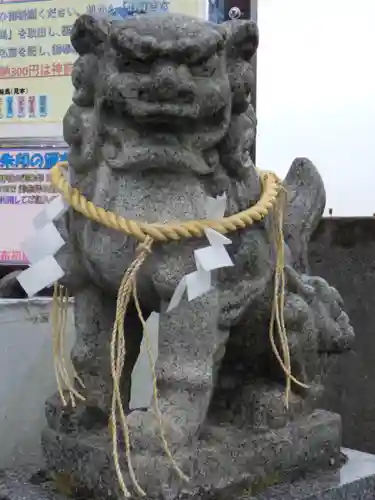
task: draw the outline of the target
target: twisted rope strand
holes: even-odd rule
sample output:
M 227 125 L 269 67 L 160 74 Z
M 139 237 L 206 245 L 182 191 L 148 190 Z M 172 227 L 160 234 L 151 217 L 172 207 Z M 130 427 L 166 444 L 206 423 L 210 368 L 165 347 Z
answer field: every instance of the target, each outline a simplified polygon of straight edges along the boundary
M 292 375 L 291 370 L 291 365 L 290 352 L 284 317 L 285 295 L 285 280 L 284 265 L 285 261 L 284 248 L 283 219 L 286 201 L 286 194 L 283 188 L 277 202 L 274 206 L 271 213 L 271 233 L 276 255 L 276 265 L 274 279 L 273 301 L 269 329 L 269 337 L 272 349 L 276 358 L 286 377 L 285 401 L 285 405 L 288 410 L 292 383 L 304 388 L 309 388 L 309 386 L 301 382 Z M 275 321 L 283 356 L 281 356 L 275 340 Z
M 127 219 L 95 205 L 84 197 L 77 188 L 72 188 L 62 172 L 68 168 L 68 162 L 58 162 L 51 170 L 51 181 L 53 185 L 74 210 L 88 218 L 109 228 L 122 231 L 127 234 L 133 236 L 141 242 L 148 236 L 157 241 L 179 240 L 183 238 L 199 237 L 204 236 L 204 229 L 209 228 L 213 229 L 221 234 L 225 234 L 249 226 L 265 217 L 274 204 L 282 186 L 280 179 L 273 172 L 260 172 L 261 180 L 264 189 L 260 199 L 256 204 L 246 210 L 219 220 L 204 219 L 192 221 L 177 221 L 164 224 L 156 223 L 145 223 Z
M 117 476 L 121 490 L 126 498 L 130 497 L 130 493 L 126 486 L 121 469 L 118 450 L 117 423 L 117 413 L 119 416 L 120 424 L 125 443 L 125 453 L 130 477 L 135 489 L 140 496 L 146 496 L 145 492 L 140 486 L 136 478 L 135 472 L 132 464 L 129 427 L 123 406 L 120 387 L 122 373 L 124 365 L 126 352 L 125 347 L 124 320 L 129 302 L 132 297 L 134 283 L 137 272 L 147 257 L 150 252 L 153 241 L 150 237 L 138 247 L 139 255 L 133 262 L 126 272 L 121 282 L 117 298 L 116 315 L 112 334 L 111 347 L 111 368 L 113 383 L 113 388 L 110 423 L 114 463 Z

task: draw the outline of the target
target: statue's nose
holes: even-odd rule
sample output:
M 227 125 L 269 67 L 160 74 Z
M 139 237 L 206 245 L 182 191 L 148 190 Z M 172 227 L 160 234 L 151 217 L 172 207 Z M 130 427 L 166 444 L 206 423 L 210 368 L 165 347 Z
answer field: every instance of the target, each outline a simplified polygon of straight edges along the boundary
M 186 67 L 186 70 L 181 66 L 170 63 L 156 65 L 151 74 L 151 80 L 148 85 L 149 89 L 149 97 L 151 101 L 166 101 L 181 100 L 188 101 L 194 99 L 193 83 Z
M 178 88 L 180 83 L 179 80 L 179 76 L 176 68 L 171 65 L 164 65 L 157 68 L 154 74 L 154 78 L 153 85 L 160 95 L 160 97 L 165 96 L 173 98 L 173 97 L 177 97 Z

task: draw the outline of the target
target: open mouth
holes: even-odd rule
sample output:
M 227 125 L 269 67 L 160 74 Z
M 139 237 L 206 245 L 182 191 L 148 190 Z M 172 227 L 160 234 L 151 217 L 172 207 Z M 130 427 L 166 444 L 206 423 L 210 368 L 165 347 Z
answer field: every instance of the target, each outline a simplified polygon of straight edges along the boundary
M 190 89 L 182 90 L 180 89 L 176 91 L 172 88 L 168 93 L 168 89 L 166 89 L 164 99 L 162 98 L 153 96 L 150 91 L 138 90 L 138 100 L 144 102 L 149 103 L 164 102 L 168 104 L 172 102 L 179 105 L 193 105 L 195 98 L 194 94 Z
M 211 148 L 222 139 L 228 128 L 230 117 L 230 107 L 223 106 L 217 113 L 198 118 L 175 113 L 167 114 L 166 112 L 175 110 L 160 104 L 162 113 L 157 105 L 147 105 L 148 113 L 136 116 L 132 113 L 127 112 L 125 118 L 120 109 L 110 109 L 111 123 L 113 123 L 113 112 L 117 113 L 118 124 L 115 135 L 119 135 L 118 140 L 114 140 L 113 131 L 104 132 L 102 137 L 105 148 L 105 157 L 111 167 L 117 169 L 136 168 L 140 170 L 155 169 L 159 168 L 169 170 L 191 170 L 201 175 L 212 173 L 212 168 L 206 164 L 201 153 L 204 150 Z M 104 106 L 101 110 L 102 124 L 107 123 L 109 110 Z M 154 111 L 149 113 L 152 106 Z M 105 134 L 109 134 L 107 140 Z
M 181 106 L 173 104 L 167 105 L 166 104 L 158 105 L 147 104 L 148 113 L 142 114 L 136 114 L 132 113 L 133 121 L 142 125 L 142 130 L 147 133 L 174 134 L 178 131 L 194 132 L 199 133 L 200 129 L 214 128 L 221 127 L 226 120 L 226 109 L 224 106 L 214 114 L 209 116 L 200 115 L 200 109 L 196 106 L 192 107 L 188 105 Z
M 198 152 L 183 148 L 165 144 L 149 143 L 145 145 L 141 142 L 130 147 L 125 147 L 120 154 L 113 158 L 107 157 L 106 160 L 111 168 L 123 170 L 134 169 L 139 171 L 150 170 L 160 170 L 175 172 L 181 172 L 192 171 L 199 175 L 208 175 L 212 173 L 212 167 L 206 164 L 203 158 Z

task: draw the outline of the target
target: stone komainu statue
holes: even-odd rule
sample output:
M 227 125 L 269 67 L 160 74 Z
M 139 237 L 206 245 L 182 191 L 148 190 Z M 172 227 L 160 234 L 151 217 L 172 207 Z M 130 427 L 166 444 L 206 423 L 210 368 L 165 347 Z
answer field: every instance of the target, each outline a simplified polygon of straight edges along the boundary
M 309 159 L 296 159 L 286 178 L 287 202 L 285 224 L 285 320 L 293 374 L 304 386 L 293 383 L 289 409 L 283 404 L 284 374 L 271 349 L 268 331 L 272 305 L 275 260 L 268 218 L 248 228 L 231 233 L 232 244 L 228 248 L 235 266 L 217 272 L 215 289 L 191 302 L 184 300 L 171 314 L 163 314 L 181 277 L 195 270 L 193 251 L 203 246 L 202 239 L 194 238 L 176 242 L 158 243 L 137 276 L 138 292 L 145 318 L 153 311 L 161 311 L 159 356 L 156 365 L 160 407 L 166 438 L 178 463 L 192 478 L 189 486 L 181 486 L 162 451 L 157 422 L 151 410 L 130 412 L 128 419 L 137 476 L 151 498 L 188 498 L 215 489 L 243 483 L 253 484 L 262 476 L 282 479 L 282 472 L 327 463 L 340 449 L 340 417 L 314 409 L 322 387 L 319 364 L 320 352 L 340 352 L 350 347 L 354 335 L 342 306 L 340 295 L 321 278 L 308 276 L 307 243 L 323 212 L 326 196 L 321 178 Z M 205 219 L 207 197 L 227 193 L 227 216 L 252 206 L 261 196 L 262 185 L 249 153 L 255 139 L 256 119 L 250 99 L 255 80 L 250 62 L 258 47 L 258 30 L 254 22 L 239 20 L 217 25 L 180 15 L 167 14 L 116 20 L 98 20 L 85 14 L 76 20 L 70 39 L 79 56 L 73 70 L 74 99 L 64 118 L 64 136 L 69 146 L 70 183 L 96 205 L 130 219 L 152 222 Z M 109 347 L 116 306 L 116 296 L 122 277 L 133 260 L 137 244 L 134 238 L 104 227 L 70 210 L 57 224 L 67 243 L 56 257 L 66 273 L 62 280 L 75 296 L 75 322 L 77 338 L 72 357 L 77 371 L 84 382 L 86 401 L 73 408 L 63 408 L 57 395 L 47 400 L 47 428 L 43 434 L 43 446 L 48 468 L 65 473 L 100 498 L 116 498 L 119 490 L 112 463 L 108 421 L 112 392 Z M 126 359 L 120 388 L 126 404 L 129 399 L 131 373 L 138 354 L 143 329 L 132 303 L 125 318 Z

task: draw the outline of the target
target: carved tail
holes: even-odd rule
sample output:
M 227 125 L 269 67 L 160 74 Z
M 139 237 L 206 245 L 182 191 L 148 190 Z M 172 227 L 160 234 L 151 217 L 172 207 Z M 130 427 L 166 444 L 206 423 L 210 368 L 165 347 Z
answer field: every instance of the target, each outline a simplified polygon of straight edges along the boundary
M 308 256 L 307 247 L 312 234 L 316 228 L 323 214 L 326 202 L 326 194 L 323 181 L 317 169 L 309 159 L 305 158 L 296 158 L 293 162 L 284 181 L 288 194 L 288 200 L 285 217 L 284 230 L 285 240 L 290 249 L 294 267 L 301 273 L 309 274 Z

